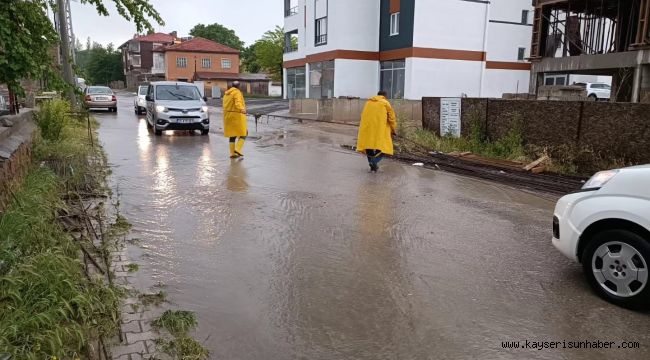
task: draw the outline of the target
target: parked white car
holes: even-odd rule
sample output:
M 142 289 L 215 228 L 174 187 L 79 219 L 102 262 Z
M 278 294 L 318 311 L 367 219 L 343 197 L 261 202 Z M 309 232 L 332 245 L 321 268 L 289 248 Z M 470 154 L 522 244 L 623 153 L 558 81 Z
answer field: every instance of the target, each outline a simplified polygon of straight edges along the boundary
M 586 277 L 593 289 L 603 298 L 615 304 L 629 308 L 640 309 L 650 308 L 649 266 L 650 262 L 650 164 L 614 170 L 604 171 L 596 174 L 584 185 L 581 191 L 561 197 L 556 206 L 553 221 L 553 245 L 565 255 L 574 260 L 582 263 Z
M 601 83 L 587 83 L 586 86 L 588 97 L 593 99 L 597 101 L 609 101 L 611 97 L 611 86 L 607 84 Z
M 148 85 L 141 85 L 138 87 L 138 91 L 136 96 L 134 100 L 134 111 L 136 115 L 145 114 L 146 112 L 146 108 L 147 104 L 146 101 L 146 97 L 148 89 Z

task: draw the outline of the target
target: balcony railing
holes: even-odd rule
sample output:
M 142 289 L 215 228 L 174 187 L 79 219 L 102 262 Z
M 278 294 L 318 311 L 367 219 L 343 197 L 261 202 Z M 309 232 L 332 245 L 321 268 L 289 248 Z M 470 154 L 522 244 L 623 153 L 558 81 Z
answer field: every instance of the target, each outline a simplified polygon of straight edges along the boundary
M 296 6 L 289 9 L 285 10 L 285 17 L 289 17 L 298 14 L 298 6 Z
M 323 45 L 327 44 L 327 34 L 324 34 L 320 35 L 316 35 L 315 40 L 315 44 L 316 46 Z
M 298 46 L 296 45 L 293 45 L 289 46 L 285 46 L 284 49 L 284 53 L 290 53 L 298 51 Z

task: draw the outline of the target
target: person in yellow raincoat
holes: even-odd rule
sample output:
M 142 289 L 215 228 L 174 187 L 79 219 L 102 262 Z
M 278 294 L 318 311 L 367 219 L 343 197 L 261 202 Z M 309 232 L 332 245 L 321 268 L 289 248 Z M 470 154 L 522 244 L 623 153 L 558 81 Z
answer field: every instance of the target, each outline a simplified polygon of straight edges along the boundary
M 223 99 L 224 123 L 224 136 L 229 138 L 230 158 L 236 158 L 243 157 L 243 147 L 248 133 L 247 128 L 246 107 L 243 95 L 239 88 L 240 85 L 238 81 L 234 81 L 230 89 L 225 92 Z
M 391 105 L 387 99 L 385 91 L 379 91 L 377 96 L 370 98 L 367 102 L 362 113 L 361 118 L 356 149 L 360 152 L 366 154 L 370 168 L 372 172 L 377 172 L 379 168 L 378 164 L 382 159 L 384 154 L 389 155 L 393 155 L 393 148 L 392 135 L 396 134 L 397 126 L 396 115 Z

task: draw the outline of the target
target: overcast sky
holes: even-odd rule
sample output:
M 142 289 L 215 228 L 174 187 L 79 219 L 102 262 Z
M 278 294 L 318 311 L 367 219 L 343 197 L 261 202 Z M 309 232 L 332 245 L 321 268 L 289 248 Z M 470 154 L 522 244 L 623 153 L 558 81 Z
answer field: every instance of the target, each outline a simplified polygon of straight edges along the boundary
M 209 24 L 216 22 L 234 30 L 239 37 L 248 45 L 260 38 L 265 31 L 273 29 L 277 25 L 283 26 L 283 0 L 150 0 L 166 23 L 163 27 L 152 23 L 157 31 L 168 33 L 175 30 L 179 36 L 187 36 L 191 28 L 198 23 Z M 75 36 L 85 45 L 87 36 L 93 41 L 104 45 L 112 42 L 117 47 L 132 37 L 136 32 L 135 25 L 123 19 L 117 12 L 111 0 L 105 0 L 111 15 L 107 17 L 100 16 L 92 5 L 82 4 L 76 0 L 72 0 L 71 9 Z

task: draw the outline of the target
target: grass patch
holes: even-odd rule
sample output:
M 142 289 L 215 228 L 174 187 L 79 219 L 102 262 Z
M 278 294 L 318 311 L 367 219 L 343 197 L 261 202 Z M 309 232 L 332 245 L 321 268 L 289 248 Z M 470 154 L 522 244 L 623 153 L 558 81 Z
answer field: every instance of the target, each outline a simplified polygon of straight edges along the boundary
M 57 220 L 57 215 L 66 205 L 61 199 L 72 191 L 96 191 L 103 180 L 93 161 L 102 150 L 90 146 L 86 124 L 67 116 L 68 106 L 60 101 L 53 101 L 44 105 L 36 118 L 39 131 L 35 137 L 33 151 L 36 165 L 31 168 L 22 184 L 13 186 L 14 199 L 0 219 L 0 353 L 9 353 L 16 359 L 74 359 L 82 357 L 90 350 L 89 341 L 101 335 L 114 335 L 118 330 L 118 311 L 124 292 L 121 288 L 107 286 L 100 278 L 87 278 L 80 255 L 80 245 L 63 228 Z
M 134 263 L 126 265 L 126 269 L 128 273 L 134 273 L 138 271 L 139 269 L 139 265 Z
M 152 322 L 152 325 L 157 328 L 166 330 L 175 336 L 187 334 L 187 333 L 198 325 L 195 313 L 189 311 L 175 310 L 167 310 L 157 319 Z
M 157 306 L 167 301 L 167 294 L 163 291 L 162 290 L 158 292 L 151 294 L 140 294 L 139 297 L 140 300 L 143 305 L 148 306 L 152 305 Z
M 158 345 L 162 351 L 176 359 L 187 360 L 204 360 L 209 358 L 209 351 L 198 342 L 195 340 L 187 336 L 183 336 L 170 340 L 158 340 Z

